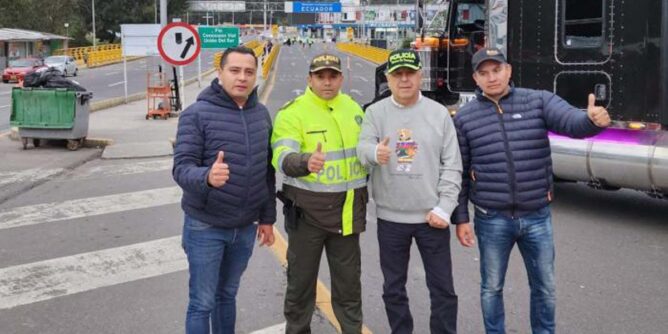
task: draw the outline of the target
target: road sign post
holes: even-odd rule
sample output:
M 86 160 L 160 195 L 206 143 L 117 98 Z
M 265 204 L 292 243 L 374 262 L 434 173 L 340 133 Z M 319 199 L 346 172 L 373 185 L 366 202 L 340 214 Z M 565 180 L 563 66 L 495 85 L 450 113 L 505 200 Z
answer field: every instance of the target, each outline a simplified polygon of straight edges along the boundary
M 198 32 L 189 24 L 182 22 L 173 22 L 162 28 L 157 40 L 159 52 L 163 59 L 172 65 L 181 66 L 189 64 L 197 58 L 201 50 L 201 42 Z M 183 97 L 181 97 L 180 106 L 186 105 Z M 176 80 L 176 85 L 179 85 L 179 80 Z M 182 68 L 179 69 L 182 76 Z M 183 91 L 183 87 L 181 87 L 180 91 Z

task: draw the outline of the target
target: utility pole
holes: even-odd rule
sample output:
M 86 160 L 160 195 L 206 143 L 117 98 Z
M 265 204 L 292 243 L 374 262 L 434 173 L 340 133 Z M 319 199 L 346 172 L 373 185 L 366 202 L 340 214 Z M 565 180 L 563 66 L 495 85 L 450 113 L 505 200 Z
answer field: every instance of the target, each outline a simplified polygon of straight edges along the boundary
M 263 10 L 264 14 L 263 27 L 264 27 L 263 31 L 263 35 L 265 35 L 267 30 L 267 0 L 265 0 L 263 1 L 263 5 L 264 9 Z
M 92 18 L 93 40 L 93 47 L 97 46 L 96 45 L 96 33 L 95 14 L 95 0 L 92 0 Z

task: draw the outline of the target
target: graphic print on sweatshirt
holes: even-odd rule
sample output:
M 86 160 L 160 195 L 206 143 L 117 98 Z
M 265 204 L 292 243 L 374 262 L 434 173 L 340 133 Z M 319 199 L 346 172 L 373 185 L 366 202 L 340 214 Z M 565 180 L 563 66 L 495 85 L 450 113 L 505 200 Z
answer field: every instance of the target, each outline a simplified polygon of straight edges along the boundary
M 398 139 L 396 143 L 396 147 L 395 151 L 397 155 L 397 172 L 410 172 L 415 156 L 418 151 L 418 144 L 413 140 L 412 135 L 412 129 L 398 129 Z

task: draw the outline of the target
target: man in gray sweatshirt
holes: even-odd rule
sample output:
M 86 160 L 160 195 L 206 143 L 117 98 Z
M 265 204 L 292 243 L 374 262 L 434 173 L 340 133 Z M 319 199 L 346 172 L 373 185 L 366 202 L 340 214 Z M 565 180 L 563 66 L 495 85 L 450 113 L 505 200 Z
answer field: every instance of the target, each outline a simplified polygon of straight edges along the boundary
M 411 50 L 396 50 L 389 54 L 386 76 L 392 95 L 369 106 L 364 119 L 357 149 L 358 158 L 371 174 L 371 188 L 378 218 L 378 235 L 381 269 L 384 275 L 383 298 L 392 333 L 413 333 L 413 323 L 405 287 L 412 240 L 415 239 L 423 261 L 431 302 L 430 328 L 432 333 L 456 333 L 457 299 L 453 285 L 450 246 L 450 217 L 456 205 L 461 185 L 462 164 L 454 126 L 447 108 L 434 101 L 421 95 L 420 88 L 422 73 L 418 54 Z

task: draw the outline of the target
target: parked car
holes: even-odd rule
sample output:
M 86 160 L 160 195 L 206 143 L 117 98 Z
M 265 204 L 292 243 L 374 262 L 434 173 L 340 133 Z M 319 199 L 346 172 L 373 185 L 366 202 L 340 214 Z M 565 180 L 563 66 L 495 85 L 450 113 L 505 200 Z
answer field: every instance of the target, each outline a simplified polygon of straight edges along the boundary
M 66 76 L 77 76 L 78 72 L 78 68 L 76 62 L 74 58 L 69 56 L 50 56 L 45 59 L 44 63 L 50 68 L 55 68 L 57 69 Z
M 27 73 L 48 68 L 44 64 L 42 60 L 37 58 L 19 58 L 21 59 L 10 60 L 9 65 L 3 72 L 2 76 L 2 80 L 4 83 L 13 82 L 17 82 L 23 79 Z

